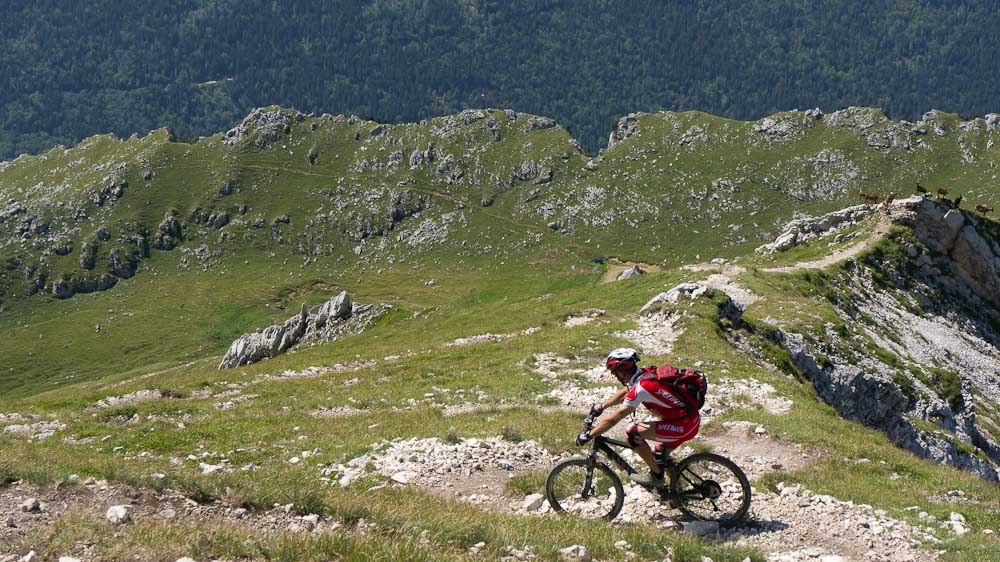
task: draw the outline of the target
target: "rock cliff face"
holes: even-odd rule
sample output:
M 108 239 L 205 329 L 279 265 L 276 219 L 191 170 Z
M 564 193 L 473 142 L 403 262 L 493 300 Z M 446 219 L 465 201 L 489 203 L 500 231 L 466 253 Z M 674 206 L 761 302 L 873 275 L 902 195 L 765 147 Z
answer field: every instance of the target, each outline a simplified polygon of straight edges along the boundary
M 904 227 L 891 235 L 885 245 L 855 262 L 849 261 L 832 283 L 842 296 L 838 305 L 844 319 L 864 332 L 846 337 L 828 326 L 825 334 L 782 333 L 780 340 L 795 366 L 811 380 L 819 396 L 845 417 L 882 430 L 900 446 L 919 455 L 975 473 L 986 480 L 1000 481 L 1000 264 L 1000 248 L 995 225 L 941 201 L 913 198 L 897 202 L 890 212 L 892 223 Z

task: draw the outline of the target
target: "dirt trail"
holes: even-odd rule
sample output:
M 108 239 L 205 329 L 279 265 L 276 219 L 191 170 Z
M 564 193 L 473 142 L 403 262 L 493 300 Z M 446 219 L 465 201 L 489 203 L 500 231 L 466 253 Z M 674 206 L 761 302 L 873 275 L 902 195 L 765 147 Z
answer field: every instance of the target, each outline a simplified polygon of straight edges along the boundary
M 745 267 L 733 264 L 698 263 L 682 266 L 682 269 L 694 272 L 714 271 L 709 277 L 698 283 L 725 292 L 736 303 L 745 307 L 763 298 L 738 284 L 737 278 L 746 271 Z M 893 223 L 889 214 L 882 213 L 873 230 L 862 240 L 848 247 L 832 253 L 820 259 L 800 262 L 787 266 L 763 268 L 759 271 L 771 273 L 788 273 L 808 269 L 822 269 L 857 255 L 869 247 L 890 231 Z
M 726 293 L 735 303 L 745 307 L 763 298 L 740 285 L 736 281 L 737 277 L 746 271 L 745 267 L 731 264 L 719 265 L 707 263 L 688 265 L 682 267 L 683 269 L 696 272 L 703 271 L 717 271 L 699 283 Z
M 761 269 L 766 272 L 792 272 L 805 269 L 822 269 L 841 261 L 855 256 L 863 251 L 889 232 L 893 223 L 889 215 L 883 212 L 879 214 L 879 219 L 875 227 L 866 238 L 849 247 L 843 249 L 817 260 L 801 262 L 789 266 Z
M 662 271 L 662 267 L 654 264 L 650 264 L 642 262 L 627 261 L 623 261 L 616 258 L 608 258 L 608 268 L 601 279 L 601 284 L 615 282 L 620 274 L 628 268 L 636 266 L 647 272 L 658 272 Z

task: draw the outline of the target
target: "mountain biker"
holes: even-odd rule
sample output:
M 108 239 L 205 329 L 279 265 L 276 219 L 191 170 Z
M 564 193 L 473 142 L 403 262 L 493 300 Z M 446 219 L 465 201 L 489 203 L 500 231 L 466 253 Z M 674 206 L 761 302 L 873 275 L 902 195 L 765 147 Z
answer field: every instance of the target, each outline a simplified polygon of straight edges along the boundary
M 590 431 L 580 433 L 575 441 L 581 446 L 591 439 L 608 431 L 642 404 L 660 419 L 633 424 L 626 432 L 627 440 L 649 467 L 650 475 L 631 474 L 631 479 L 640 485 L 649 486 L 664 486 L 664 476 L 661 467 L 657 464 L 652 450 L 646 440 L 656 441 L 666 454 L 697 435 L 700 427 L 700 417 L 697 406 L 692 412 L 686 397 L 673 387 L 661 383 L 647 370 L 638 367 L 639 355 L 632 348 L 618 348 L 611 351 L 605 360 L 606 366 L 624 387 L 609 398 L 605 403 L 591 405 L 591 415 L 597 417 L 607 408 L 624 401 L 623 406 L 610 415 L 600 419 Z

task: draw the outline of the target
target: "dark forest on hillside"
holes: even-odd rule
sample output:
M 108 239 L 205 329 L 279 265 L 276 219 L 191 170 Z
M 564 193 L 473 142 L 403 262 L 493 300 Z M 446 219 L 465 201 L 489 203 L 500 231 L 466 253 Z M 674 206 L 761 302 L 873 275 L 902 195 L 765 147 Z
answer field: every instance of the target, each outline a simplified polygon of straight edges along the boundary
M 817 106 L 829 111 L 849 105 L 879 106 L 895 118 L 915 118 L 932 108 L 972 115 L 998 110 L 995 92 L 1000 91 L 1000 16 L 993 1 L 894 0 L 810 2 L 791 0 L 512 2 L 464 0 L 376 0 L 364 2 L 328 2 L 237 0 L 136 1 L 125 4 L 111 1 L 16 0 L 5 3 L 0 25 L 0 159 L 74 142 L 93 133 L 110 132 L 123 136 L 169 125 L 183 138 L 226 130 L 255 106 L 278 104 L 310 112 L 353 113 L 387 122 L 411 121 L 473 107 L 497 107 L 550 116 L 566 127 L 592 152 L 604 146 L 613 120 L 632 111 L 698 109 L 733 118 L 756 118 L 776 111 Z

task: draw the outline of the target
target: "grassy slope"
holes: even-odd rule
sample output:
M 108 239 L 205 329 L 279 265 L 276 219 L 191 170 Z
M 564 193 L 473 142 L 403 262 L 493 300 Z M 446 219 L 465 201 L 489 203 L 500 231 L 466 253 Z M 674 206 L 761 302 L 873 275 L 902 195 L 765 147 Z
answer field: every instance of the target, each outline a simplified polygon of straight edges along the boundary
M 558 129 L 532 132 L 552 141 L 524 147 L 527 156 L 564 166 L 544 192 L 570 199 L 589 185 L 633 192 L 685 216 L 684 229 L 661 216 L 636 230 L 618 221 L 603 229 L 577 221 L 575 234 L 554 233 L 523 203 L 521 183 L 502 194 L 443 184 L 429 176 L 412 184 L 443 207 L 464 201 L 471 219 L 458 235 L 438 247 L 409 249 L 398 243 L 360 263 L 350 251 L 353 243 L 331 235 L 323 240 L 330 252 L 301 267 L 305 256 L 270 240 L 268 229 L 191 233 L 190 248 L 203 243 L 226 251 L 207 272 L 179 267 L 180 250 L 154 253 L 134 278 L 109 291 L 56 301 L 44 296 L 10 299 L 0 317 L 5 373 L 0 373 L 0 412 L 51 413 L 71 426 L 66 432 L 77 437 L 112 435 L 111 442 L 72 446 L 55 439 L 32 444 L 0 433 L 0 470 L 15 477 L 52 482 L 73 473 L 153 486 L 169 485 L 224 496 L 226 488 L 260 506 L 289 502 L 352 520 L 362 517 L 381 523 L 383 536 L 330 538 L 330 545 L 295 536 L 204 541 L 206 530 L 140 527 L 121 536 L 88 521 L 67 521 L 50 540 L 53 553 L 60 541 L 88 535 L 114 557 L 141 546 L 162 557 L 199 551 L 206 556 L 235 556 L 247 549 L 292 549 L 303 557 L 459 557 L 469 545 L 484 539 L 495 557 L 505 544 L 536 544 L 546 556 L 574 541 L 589 545 L 598 557 L 613 555 L 613 541 L 626 537 L 643 556 L 656 557 L 668 543 L 678 545 L 679 560 L 699 560 L 702 549 L 716 560 L 741 560 L 743 555 L 640 527 L 621 530 L 567 520 L 537 520 L 494 514 L 413 491 L 330 489 L 318 483 L 316 470 L 283 462 L 294 450 L 319 447 L 321 463 L 345 461 L 382 440 L 404 436 L 495 435 L 505 428 L 558 450 L 568 450 L 580 420 L 574 415 L 520 408 L 449 417 L 429 405 L 390 414 L 387 408 L 441 387 L 482 389 L 489 403 L 528 402 L 547 389 L 527 368 L 532 354 L 547 351 L 597 360 L 605 349 L 626 343 L 610 334 L 632 325 L 628 318 L 654 293 L 697 275 L 675 269 L 696 256 L 733 255 L 759 243 L 753 239 L 726 247 L 730 222 L 767 230 L 795 209 L 824 210 L 852 202 L 852 195 L 801 203 L 772 188 L 798 157 L 831 146 L 863 156 L 866 192 L 911 182 L 971 185 L 996 199 L 986 186 L 993 153 L 984 165 L 958 166 L 946 148 L 948 137 L 927 139 L 938 147 L 910 160 L 865 152 L 856 136 L 817 125 L 778 154 L 749 140 L 751 125 L 694 114 L 642 117 L 642 135 L 606 152 L 594 172 L 586 171 Z M 929 499 L 960 487 L 982 503 L 963 510 L 974 530 L 994 525 L 1000 494 L 995 487 L 896 450 L 883 436 L 842 420 L 790 376 L 760 368 L 720 339 L 713 305 L 696 306 L 673 356 L 647 359 L 694 362 L 770 383 L 797 402 L 792 414 L 778 418 L 763 411 L 731 412 L 722 419 L 752 419 L 782 438 L 827 450 L 826 460 L 797 474 L 774 474 L 762 482 L 801 481 L 815 491 L 884 507 L 895 516 L 912 520 L 911 504 L 945 518 L 953 506 Z M 94 160 L 144 151 L 157 175 L 151 185 L 126 194 L 108 218 L 113 225 L 126 217 L 155 227 L 168 207 L 250 204 L 252 213 L 292 216 L 285 240 L 307 235 L 306 216 L 341 174 L 362 181 L 328 153 L 354 141 L 352 132 L 333 127 L 325 141 L 305 136 L 292 152 L 244 150 L 221 161 L 223 149 L 207 140 L 191 147 L 151 137 L 125 143 L 101 137 L 78 147 Z M 220 354 L 236 334 L 284 317 L 301 302 L 318 303 L 346 287 L 359 302 L 391 302 L 398 310 L 359 336 L 221 374 L 214 369 Z M 259 395 L 248 406 L 219 412 L 212 399 L 184 398 L 137 405 L 140 424 L 113 425 L 86 409 L 101 398 L 144 388 L 170 389 L 184 396 L 288 369 L 381 359 L 401 355 L 391 367 L 298 380 L 261 382 L 247 391 Z M 837 319 L 814 284 L 796 275 L 765 274 L 751 269 L 742 281 L 768 301 L 751 306 L 746 317 L 757 324 L 767 316 L 799 322 Z M 737 197 L 758 211 L 732 209 L 717 216 L 685 193 L 750 165 L 749 182 Z M 236 465 L 252 462 L 261 467 L 254 477 L 198 474 L 196 463 L 170 464 L 169 459 L 202 450 L 229 451 L 259 442 L 265 446 L 228 457 Z M 589 261 L 595 255 L 614 255 L 664 264 L 667 270 L 626 283 L 598 285 L 604 267 Z M 25 189 L 50 171 L 61 151 L 44 162 L 28 159 L 4 171 L 4 188 Z M 994 542 L 977 535 L 947 544 L 950 559 L 995 560 Z M 696 123 L 723 139 L 692 152 L 678 147 L 672 119 L 682 133 Z M 530 336 L 466 347 L 441 347 L 455 338 L 485 333 L 510 333 L 541 326 Z M 590 307 L 606 308 L 610 324 L 565 328 L 562 319 Z M 308 414 L 319 406 L 367 406 L 373 410 L 333 421 Z M 215 189 L 235 174 L 244 189 L 224 202 Z M 526 156 L 497 152 L 488 165 L 511 169 Z M 74 269 L 75 255 L 48 258 L 53 271 Z M 648 149 L 677 157 L 661 175 Z M 321 148 L 317 168 L 301 162 L 314 142 Z M 415 545 L 416 528 L 431 530 L 430 546 Z M 842 460 L 860 457 L 886 461 L 865 466 Z M 384 538 L 400 541 L 400 551 L 385 551 Z M 454 142 L 476 152 L 478 137 Z M 417 125 L 408 146 L 426 141 Z M 169 474 L 164 484 L 148 478 L 155 471 Z M 350 388 L 339 383 L 357 375 L 363 382 Z M 495 195 L 493 207 L 479 207 L 480 198 Z M 825 250 L 808 247 L 798 251 L 803 258 Z M 388 369 L 395 384 L 377 384 Z M 239 537 L 238 530 L 219 530 L 220 536 Z M 377 180 L 394 186 L 402 175 Z M 173 422 L 187 414 L 186 430 Z M 72 200 L 73 184 L 60 196 Z M 307 447 L 293 439 L 307 434 Z M 524 234 L 541 232 L 540 242 Z
M 0 377 L 0 390 L 24 394 L 53 384 L 165 363 L 175 364 L 220 353 L 233 335 L 280 317 L 262 303 L 296 305 L 282 295 L 298 294 L 315 281 L 315 302 L 337 287 L 350 289 L 361 300 L 385 300 L 412 309 L 439 306 L 451 289 L 426 290 L 422 280 L 456 278 L 453 286 L 498 283 L 523 271 L 545 277 L 531 265 L 557 263 L 552 279 L 567 267 L 588 268 L 592 256 L 616 256 L 669 266 L 717 256 L 734 257 L 769 239 L 794 212 L 817 213 L 856 202 L 856 192 L 909 191 L 916 180 L 929 187 L 948 186 L 968 199 L 995 203 L 999 197 L 992 180 L 997 147 L 987 148 L 992 131 L 959 131 L 954 116 L 942 116 L 948 134 L 911 137 L 926 148 L 877 150 L 865 143 L 869 134 L 901 127 L 872 110 L 858 111 L 876 124 L 863 130 L 814 122 L 798 111 L 774 116 L 798 124 L 787 137 L 755 132 L 755 125 L 697 113 L 640 115 L 637 134 L 604 153 L 590 172 L 562 129 L 529 130 L 526 117 L 509 122 L 501 111 L 491 114 L 502 134 L 502 142 L 492 142 L 481 119 L 437 135 L 451 118 L 387 127 L 380 137 L 370 138 L 373 122 L 320 118 L 292 121 L 291 132 L 263 151 L 254 147 L 255 131 L 234 148 L 223 146 L 221 134 L 192 145 L 169 141 L 164 130 L 126 141 L 103 136 L 35 157 L 23 157 L 0 170 L 0 199 L 20 200 L 66 235 L 74 250 L 64 257 L 50 253 L 43 235 L 21 242 L 14 232 L 15 219 L 0 226 L 0 256 L 23 262 L 0 271 L 0 329 L 11 335 L 0 342 L 0 352 L 10 359 Z M 29 282 L 21 273 L 34 263 L 51 278 L 80 274 L 79 249 L 103 225 L 113 238 L 97 252 L 98 274 L 121 233 L 138 225 L 152 232 L 170 209 L 185 223 L 186 242 L 170 253 L 152 249 L 152 258 L 142 261 L 138 275 L 108 293 L 55 302 L 48 296 L 25 297 Z M 385 237 L 370 237 L 360 244 L 343 233 L 367 219 L 381 225 L 393 192 L 429 197 L 430 209 L 397 224 Z M 467 222 L 452 225 L 446 241 L 410 247 L 398 238 L 423 222 L 457 210 Z M 98 207 L 85 202 L 113 171 L 130 183 L 121 200 Z M 527 159 L 553 170 L 554 180 L 546 186 L 508 178 Z M 192 224 L 188 216 L 195 209 L 229 213 L 234 222 L 219 232 Z M 467 177 L 451 185 L 434 170 L 445 154 L 453 154 Z M 425 148 L 433 141 L 439 160 L 412 171 L 406 162 L 413 147 Z M 293 223 L 279 227 L 280 242 L 270 228 L 254 229 L 245 224 L 261 217 L 268 222 L 287 214 Z M 823 151 L 843 155 L 844 162 L 825 167 L 808 160 Z M 210 258 L 208 272 L 190 252 L 201 245 L 223 257 Z M 219 195 L 218 186 L 235 179 L 241 187 L 232 196 Z M 830 177 L 852 170 L 857 173 L 842 186 L 832 186 Z M 403 152 L 402 166 L 386 167 L 390 151 Z M 376 156 L 375 170 L 358 171 L 356 162 Z M 970 163 L 962 163 L 959 146 L 968 146 Z M 421 283 L 409 283 L 414 266 L 421 272 Z M 730 190 L 712 184 L 721 179 L 737 185 Z M 83 209 L 89 218 L 78 223 L 74 210 Z M 310 151 L 319 155 L 314 166 L 305 161 Z M 40 352 L 65 349 L 38 361 Z M 95 335 L 96 323 L 112 332 Z M 243 204 L 250 210 L 241 218 L 236 209 Z M 495 201 L 489 208 L 479 205 L 483 198 Z M 559 233 L 545 226 L 555 219 Z
M 632 324 L 627 319 L 651 294 L 692 275 L 669 270 L 627 283 L 595 286 L 596 272 L 585 285 L 562 287 L 519 285 L 504 298 L 479 299 L 472 294 L 461 311 L 387 321 L 358 337 L 310 349 L 242 369 L 220 373 L 207 363 L 139 379 L 94 381 L 65 387 L 24 399 L 0 402 L 0 411 L 51 412 L 72 426 L 68 432 L 79 438 L 113 435 L 109 442 L 70 446 L 55 439 L 33 444 L 3 436 L 3 467 L 15 476 L 42 481 L 60 480 L 70 473 L 154 486 L 175 486 L 221 496 L 235 494 L 257 505 L 296 502 L 301 509 L 378 522 L 391 534 L 412 541 L 412 528 L 431 530 L 433 556 L 457 554 L 475 542 L 486 541 L 496 556 L 505 544 L 534 544 L 545 556 L 572 542 L 583 542 L 598 554 L 613 555 L 613 541 L 626 537 L 640 553 L 653 557 L 667 545 L 687 540 L 638 527 L 621 530 L 567 520 L 535 520 L 492 514 L 416 492 L 363 492 L 371 481 L 342 491 L 319 485 L 315 468 L 289 466 L 284 460 L 301 449 L 319 447 L 317 463 L 340 462 L 363 452 L 379 440 L 410 436 L 489 436 L 505 431 L 538 441 L 555 450 L 569 450 L 579 421 L 573 414 L 522 409 L 502 409 L 445 418 L 431 405 L 391 414 L 389 408 L 438 387 L 482 389 L 490 402 L 529 402 L 546 388 L 526 369 L 532 353 L 552 351 L 598 359 L 604 349 L 624 342 L 608 335 Z M 802 482 L 815 491 L 887 509 L 894 516 L 914 521 L 914 512 L 902 509 L 913 505 L 944 518 L 955 506 L 929 499 L 959 487 L 980 503 L 961 507 L 974 530 L 994 525 L 1000 490 L 973 477 L 920 460 L 895 448 L 880 434 L 844 421 L 790 375 L 761 368 L 720 339 L 715 306 L 709 299 L 692 308 L 671 360 L 683 363 L 703 360 L 710 374 L 727 367 L 732 374 L 766 381 L 796 402 L 791 414 L 776 417 L 762 410 L 734 411 L 719 420 L 746 419 L 765 425 L 772 435 L 826 451 L 825 459 L 801 472 L 771 474 L 760 484 L 769 485 L 781 480 Z M 314 379 L 262 382 L 246 390 L 259 396 L 242 408 L 218 411 L 212 399 L 181 398 L 137 405 L 139 424 L 114 426 L 84 409 L 102 397 L 145 388 L 170 389 L 184 396 L 204 387 L 216 389 L 287 369 L 373 359 L 414 352 L 388 367 L 322 376 Z M 799 311 L 807 307 L 820 322 L 836 318 L 817 286 L 797 275 L 751 273 L 746 282 L 769 300 L 749 307 L 746 320 L 757 326 L 765 316 L 805 321 Z M 253 477 L 235 474 L 200 476 L 195 462 L 171 465 L 169 458 L 205 451 L 225 451 L 254 446 L 259 449 L 227 456 L 235 466 L 251 462 L 260 467 Z M 95 541 L 109 546 L 109 554 L 129 541 L 155 552 L 175 554 L 194 547 L 202 530 L 179 545 L 154 536 L 138 537 L 138 530 L 114 539 L 99 529 Z M 946 544 L 950 559 L 992 560 L 994 541 L 976 535 Z M 543 328 L 530 336 L 466 347 L 441 347 L 455 337 L 485 332 L 509 333 L 533 326 Z M 594 306 L 606 307 L 611 324 L 564 328 L 564 316 Z M 312 417 L 309 412 L 320 406 L 371 407 L 371 411 L 335 420 Z M 285 538 L 308 555 L 319 559 L 326 550 L 311 539 Z M 204 548 L 206 555 L 219 556 L 236 552 L 225 542 Z M 240 548 L 270 549 L 272 538 L 257 538 Z M 704 551 L 717 560 L 740 560 L 744 554 Z M 366 543 L 343 546 L 355 555 L 373 547 Z M 164 483 L 148 478 L 155 471 L 169 474 Z M 884 461 L 865 465 L 852 462 L 862 457 Z M 381 384 L 379 378 L 391 371 L 393 385 Z M 343 386 L 343 380 L 360 376 L 359 385 Z M 65 533 L 80 533 L 80 524 L 68 524 Z M 692 561 L 703 547 L 689 544 Z M 184 417 L 187 428 L 179 430 L 173 421 Z

